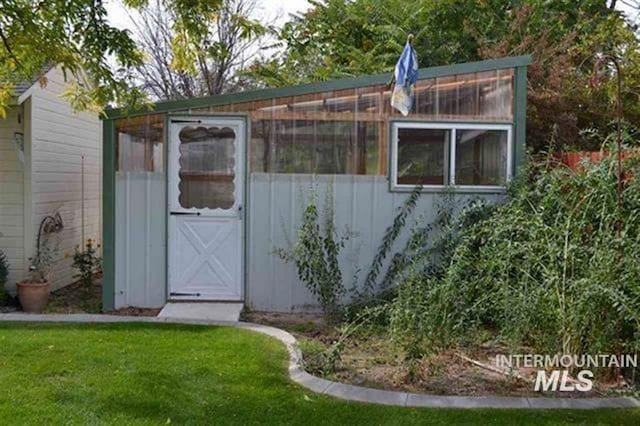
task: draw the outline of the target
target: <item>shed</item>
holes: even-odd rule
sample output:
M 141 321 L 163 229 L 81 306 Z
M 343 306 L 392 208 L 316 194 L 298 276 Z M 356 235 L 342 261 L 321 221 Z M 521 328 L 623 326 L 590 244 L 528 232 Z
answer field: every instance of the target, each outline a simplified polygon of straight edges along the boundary
M 67 84 L 64 75 L 59 67 L 48 67 L 37 80 L 46 79 L 46 85 L 42 85 L 36 80 L 17 84 L 15 89 L 16 95 L 8 110 L 6 119 L 0 118 L 0 248 L 7 256 L 10 266 L 8 290 L 15 293 L 15 283 L 26 278 L 30 264 L 29 258 L 34 255 L 39 224 L 45 216 L 59 213 L 65 228 L 56 236 L 53 272 L 53 289 L 72 283 L 74 274 L 71 265 L 71 259 L 64 254 L 73 252 L 75 246 L 82 245 L 85 239 L 101 239 L 101 171 L 102 159 L 100 121 L 97 115 L 85 112 L 74 112 L 69 104 L 62 96 Z
M 239 301 L 252 310 L 299 312 L 317 310 L 317 303 L 297 278 L 296 270 L 273 254 L 276 247 L 285 247 L 295 235 L 311 184 L 331 191 L 337 227 L 348 226 L 355 235 L 344 250 L 343 275 L 357 287 L 362 284 L 365 272 L 397 210 L 416 185 L 423 186 L 418 208 L 424 221 L 434 217 L 438 197 L 445 192 L 457 198 L 482 197 L 493 202 L 504 198 L 506 185 L 524 161 L 525 148 L 526 69 L 531 57 L 521 56 L 421 69 L 414 90 L 414 106 L 406 118 L 390 107 L 390 73 L 283 88 L 241 92 L 209 97 L 157 103 L 147 110 L 110 109 L 103 124 L 104 252 L 104 308 L 139 307 L 160 307 L 169 301 Z

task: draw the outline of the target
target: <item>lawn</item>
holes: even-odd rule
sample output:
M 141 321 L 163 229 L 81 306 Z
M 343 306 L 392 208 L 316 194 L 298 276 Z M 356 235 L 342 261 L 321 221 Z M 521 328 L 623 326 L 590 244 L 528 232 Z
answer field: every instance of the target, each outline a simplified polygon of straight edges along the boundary
M 442 424 L 465 423 L 506 424 L 520 423 L 551 424 L 590 423 L 640 424 L 640 410 L 557 411 L 469 410 L 415 409 L 350 403 L 320 396 L 297 386 L 288 379 L 286 369 L 286 349 L 278 341 L 252 332 L 231 328 L 196 326 L 133 324 L 72 325 L 68 324 L 20 324 L 0 323 L 0 424 L 167 424 L 266 424 Z

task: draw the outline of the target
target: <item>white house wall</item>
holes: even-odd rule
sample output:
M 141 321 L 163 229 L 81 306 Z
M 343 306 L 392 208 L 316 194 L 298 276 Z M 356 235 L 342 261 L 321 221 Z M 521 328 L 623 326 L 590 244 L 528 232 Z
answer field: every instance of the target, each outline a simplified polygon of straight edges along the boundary
M 47 84 L 44 88 L 36 84 L 30 89 L 31 109 L 31 193 L 32 201 L 31 236 L 28 250 L 32 252 L 35 246 L 35 240 L 40 222 L 47 215 L 60 212 L 64 223 L 64 229 L 57 238 L 59 245 L 54 272 L 54 289 L 73 282 L 73 271 L 71 267 L 71 256 L 75 246 L 80 245 L 89 238 L 101 241 L 101 169 L 102 165 L 101 124 L 96 114 L 84 112 L 74 113 L 68 103 L 60 96 L 66 88 L 63 74 L 55 68 L 47 73 Z M 84 216 L 82 208 L 82 159 L 84 155 Z
M 10 273 L 7 287 L 11 292 L 15 291 L 15 283 L 21 279 L 25 270 L 24 235 L 24 201 L 23 166 L 19 160 L 16 148 L 14 136 L 16 132 L 24 133 L 22 107 L 11 107 L 6 118 L 0 118 L 0 248 L 6 255 L 10 265 Z

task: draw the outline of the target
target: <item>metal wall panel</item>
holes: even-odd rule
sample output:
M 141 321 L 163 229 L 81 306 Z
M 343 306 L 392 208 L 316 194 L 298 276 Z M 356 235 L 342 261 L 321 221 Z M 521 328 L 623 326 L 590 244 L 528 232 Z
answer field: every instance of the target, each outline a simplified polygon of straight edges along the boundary
M 155 308 L 164 306 L 166 300 L 166 191 L 165 176 L 159 173 L 139 172 L 116 173 L 116 226 L 115 251 L 116 255 L 115 288 L 115 309 L 129 306 Z
M 389 192 L 387 178 L 383 176 L 362 176 L 348 175 L 324 176 L 253 173 L 250 178 L 250 194 L 248 214 L 247 305 L 255 310 L 284 312 L 317 311 L 318 306 L 314 298 L 298 280 L 294 266 L 283 262 L 273 251 L 277 248 L 287 248 L 295 240 L 298 227 L 312 187 L 316 188 L 319 209 L 324 209 L 327 189 L 331 187 L 336 228 L 342 231 L 348 229 L 355 234 L 348 242 L 341 255 L 341 262 L 344 282 L 347 287 L 361 286 L 387 227 L 391 225 L 399 207 L 403 205 L 409 193 Z M 425 193 L 420 196 L 417 206 L 393 249 L 391 255 L 404 245 L 414 224 L 418 221 L 425 224 L 432 222 L 436 216 L 438 203 L 444 195 L 436 193 Z M 462 201 L 471 197 L 482 197 L 491 202 L 497 202 L 505 196 L 500 194 L 459 194 L 456 199 Z
M 389 191 L 386 177 L 345 175 L 329 176 L 254 173 L 250 176 L 246 251 L 246 305 L 253 310 L 281 312 L 314 312 L 320 310 L 316 300 L 298 279 L 294 265 L 284 263 L 273 251 L 277 248 L 287 248 L 295 241 L 303 210 L 307 204 L 311 188 L 315 188 L 320 210 L 324 209 L 328 188 L 332 190 L 332 196 L 336 228 L 342 232 L 347 229 L 354 234 L 342 252 L 343 278 L 347 287 L 361 286 L 383 235 L 409 194 Z M 116 251 L 115 306 L 160 307 L 166 302 L 166 192 L 164 176 L 155 172 L 118 173 L 116 180 Z M 411 228 L 417 221 L 426 224 L 434 220 L 441 193 L 424 193 L 420 197 L 416 208 L 392 251 L 392 255 L 405 244 Z M 465 194 L 457 198 L 482 197 L 492 202 L 500 200 L 505 195 L 495 194 Z

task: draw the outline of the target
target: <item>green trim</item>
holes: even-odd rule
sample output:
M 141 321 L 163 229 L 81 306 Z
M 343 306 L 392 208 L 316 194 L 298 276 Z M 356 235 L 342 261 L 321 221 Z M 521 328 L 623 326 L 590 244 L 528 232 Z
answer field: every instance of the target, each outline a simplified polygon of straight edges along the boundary
M 516 176 L 516 172 L 524 165 L 526 149 L 526 115 L 527 93 L 527 70 L 526 66 L 521 66 L 516 68 L 515 75 L 514 104 L 514 139 L 515 145 L 514 147 L 513 176 Z
M 392 73 L 385 73 L 354 78 L 307 84 L 281 88 L 250 91 L 214 96 L 194 98 L 184 100 L 159 102 L 151 105 L 149 109 L 128 110 L 124 108 L 110 109 L 105 112 L 108 119 L 173 111 L 186 111 L 196 108 L 202 108 L 237 103 L 256 101 L 275 98 L 308 94 L 327 91 L 349 89 L 389 83 Z M 458 64 L 423 68 L 419 70 L 419 78 L 423 79 L 444 76 L 486 71 L 499 69 L 523 67 L 531 63 L 531 55 L 525 55 Z
M 165 218 L 165 236 L 164 240 L 165 244 L 164 258 L 165 280 L 164 284 L 165 298 L 165 303 L 170 301 L 169 278 L 169 243 L 169 230 L 171 217 L 170 214 L 169 185 L 170 163 L 171 160 L 169 155 L 170 145 L 169 136 L 170 138 L 170 116 L 166 114 L 164 118 L 163 139 L 164 146 L 163 149 L 163 168 L 162 173 L 164 173 L 164 186 L 165 206 L 164 210 Z
M 250 237 L 250 230 L 249 226 L 250 180 L 249 142 L 251 139 L 251 123 L 248 113 L 241 118 L 244 120 L 245 129 L 243 153 L 243 159 L 244 163 L 243 168 L 243 202 L 241 214 L 242 226 L 242 234 L 241 243 L 243 247 L 242 252 L 242 267 L 243 271 L 242 280 L 242 299 L 245 306 L 247 306 L 249 299 L 249 246 L 248 242 Z
M 115 194 L 116 157 L 115 142 L 115 126 L 113 120 L 106 120 L 103 124 L 103 239 L 103 292 L 102 296 L 103 304 L 103 311 L 109 311 L 114 309 L 115 303 L 115 225 L 116 217 Z
M 251 120 L 248 114 L 244 114 L 244 140 L 243 159 L 244 165 L 242 178 L 244 179 L 243 185 L 242 204 L 242 210 L 240 214 L 242 218 L 242 242 L 242 301 L 246 307 L 249 301 L 249 239 L 251 236 L 249 226 L 249 205 L 250 201 L 249 198 L 250 194 L 249 181 L 250 175 L 249 166 L 249 142 L 251 139 Z

